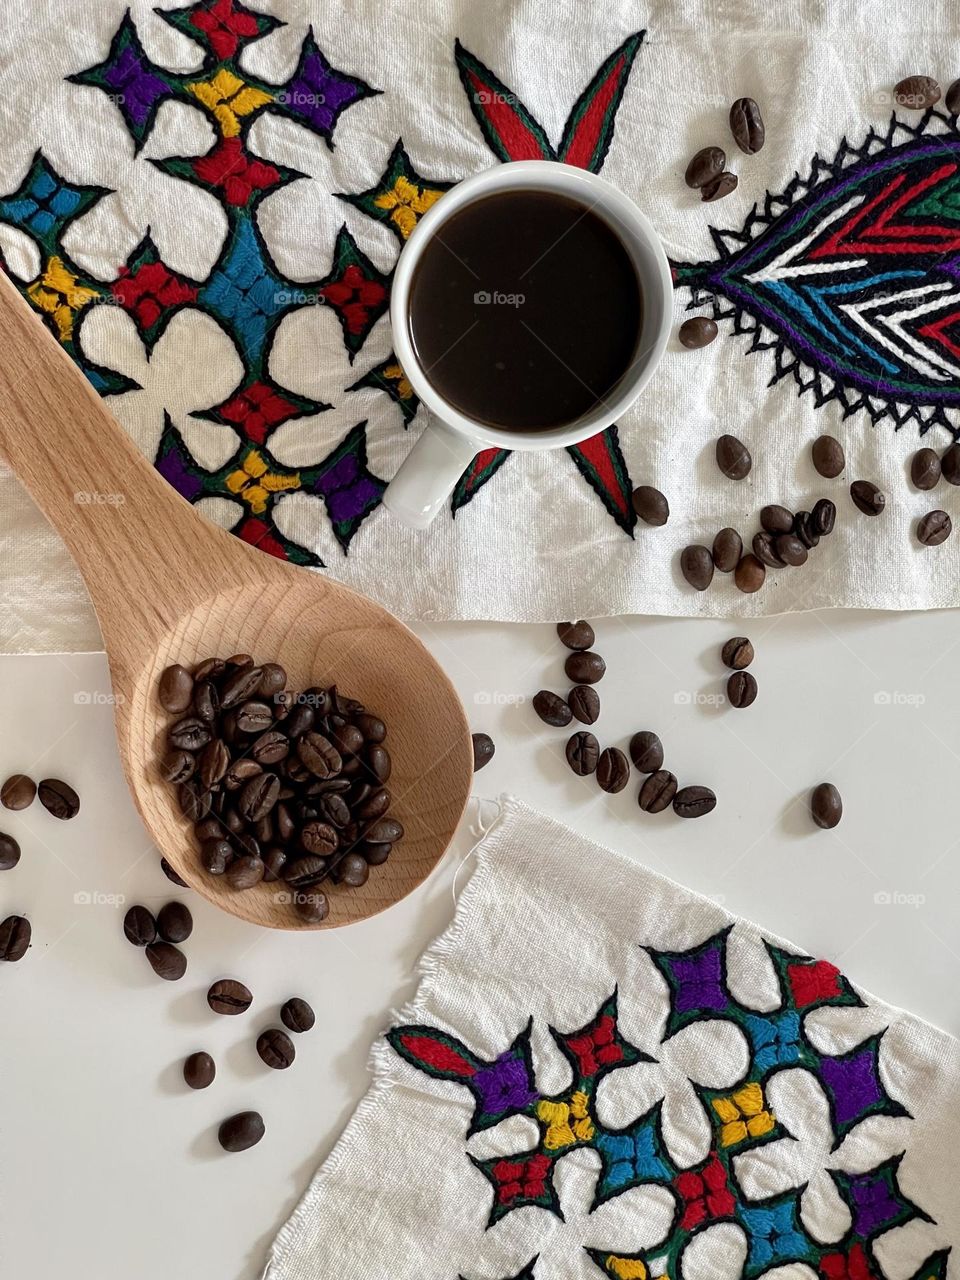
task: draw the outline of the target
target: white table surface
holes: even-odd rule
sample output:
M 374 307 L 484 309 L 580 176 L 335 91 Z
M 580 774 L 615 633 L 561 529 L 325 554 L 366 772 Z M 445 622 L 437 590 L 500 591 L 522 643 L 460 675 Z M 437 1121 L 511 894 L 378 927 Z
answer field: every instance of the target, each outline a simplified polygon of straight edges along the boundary
M 418 953 L 452 917 L 456 870 L 472 844 L 467 830 L 427 884 L 383 917 L 340 931 L 291 937 L 239 923 L 167 882 L 125 791 L 114 749 L 105 660 L 91 656 L 0 658 L 0 771 L 63 776 L 82 793 L 81 816 L 59 824 L 36 804 L 23 814 L 0 813 L 0 822 L 24 847 L 19 868 L 0 875 L 1 911 L 28 914 L 35 944 L 21 963 L 2 966 L 0 1274 L 38 1280 L 169 1280 L 247 1280 L 259 1276 L 269 1244 L 367 1086 L 367 1049 L 393 1009 L 412 993 Z M 722 622 L 634 619 L 599 622 L 597 646 L 608 661 L 598 733 L 603 744 L 623 746 L 640 727 L 657 729 L 681 783 L 705 782 L 719 794 L 717 811 L 698 822 L 641 814 L 636 805 L 638 778 L 614 798 L 570 773 L 561 754 L 567 731 L 547 729 L 535 717 L 528 700 L 540 686 L 565 691 L 562 650 L 551 627 L 449 624 L 419 630 L 456 682 L 475 728 L 493 734 L 498 754 L 476 782 L 484 797 L 505 789 L 844 967 L 865 988 L 960 1035 L 960 827 L 957 822 L 960 767 L 960 629 L 956 614 L 902 615 L 828 613 L 750 623 L 760 695 L 753 708 L 739 712 L 723 705 L 719 644 L 738 629 Z M 189 900 L 195 919 L 187 976 L 177 985 L 161 982 L 122 937 L 122 912 L 135 901 L 156 909 L 175 896 Z M 293 993 L 308 998 L 318 1013 L 317 1027 L 297 1040 L 298 1060 L 286 1073 L 270 1072 L 255 1055 L 254 1039 Z M 226 1155 L 215 1142 L 220 1119 L 247 1107 L 264 1113 L 267 1137 L 247 1154 Z M 253 1010 L 240 1018 L 218 1018 L 208 1012 L 203 993 L 212 980 L 229 974 L 254 991 Z M 842 825 L 832 834 L 814 830 L 806 812 L 806 793 L 823 778 L 838 784 L 846 804 Z M 181 1083 L 181 1060 L 199 1047 L 214 1053 L 219 1073 L 211 1089 L 193 1094 Z M 576 868 L 588 891 L 590 868 Z

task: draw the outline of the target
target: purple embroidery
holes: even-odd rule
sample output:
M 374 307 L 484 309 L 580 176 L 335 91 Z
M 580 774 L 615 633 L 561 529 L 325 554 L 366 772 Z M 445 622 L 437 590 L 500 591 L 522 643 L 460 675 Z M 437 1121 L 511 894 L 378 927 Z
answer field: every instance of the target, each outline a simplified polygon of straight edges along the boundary
M 318 49 L 304 57 L 300 74 L 291 82 L 284 95 L 284 104 L 294 113 L 304 118 L 320 133 L 329 136 L 340 112 L 363 94 L 363 89 L 351 78 L 340 75 L 326 61 Z
M 511 1054 L 498 1058 L 492 1065 L 477 1072 L 472 1081 L 480 1098 L 483 1111 L 489 1114 L 498 1114 L 503 1111 L 523 1109 L 539 1096 L 529 1080 L 527 1064 L 521 1059 Z
M 134 49 L 128 47 L 121 50 L 114 65 L 104 68 L 103 77 L 107 84 L 122 94 L 122 109 L 138 127 L 143 127 L 158 99 L 170 93 L 169 86 L 153 74 L 149 72 Z
M 716 948 L 710 948 L 693 957 L 671 961 L 670 967 L 677 985 L 674 1008 L 681 1013 L 703 1010 L 724 1011 L 728 1005 L 728 998 L 724 989 L 720 951 Z
M 853 1215 L 853 1231 L 855 1235 L 867 1238 L 898 1219 L 903 1211 L 903 1200 L 894 1195 L 886 1179 L 873 1172 L 852 1177 L 849 1182 L 850 1205 Z
M 820 1066 L 822 1078 L 833 1096 L 835 1116 L 838 1125 L 843 1128 L 885 1097 L 877 1073 L 876 1051 L 871 1045 L 845 1058 L 822 1058 Z

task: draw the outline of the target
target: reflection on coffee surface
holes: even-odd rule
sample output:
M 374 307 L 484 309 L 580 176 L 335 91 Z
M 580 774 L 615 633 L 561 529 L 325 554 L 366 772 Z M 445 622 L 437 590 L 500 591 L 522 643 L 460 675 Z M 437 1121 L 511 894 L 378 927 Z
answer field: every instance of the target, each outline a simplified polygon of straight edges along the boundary
M 443 223 L 424 249 L 412 278 L 409 309 L 410 336 L 425 374 L 438 393 L 464 415 L 487 426 L 516 431 L 546 430 L 573 423 L 608 398 L 636 357 L 642 318 L 642 295 L 634 264 L 618 236 L 599 215 L 572 199 L 543 191 L 521 190 L 499 193 L 462 208 Z

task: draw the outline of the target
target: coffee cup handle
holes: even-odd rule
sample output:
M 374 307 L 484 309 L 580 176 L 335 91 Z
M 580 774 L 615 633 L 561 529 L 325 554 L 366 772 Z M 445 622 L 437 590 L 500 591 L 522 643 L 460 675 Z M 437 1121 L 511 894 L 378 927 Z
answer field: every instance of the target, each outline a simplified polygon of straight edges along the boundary
M 478 451 L 476 443 L 459 435 L 438 420 L 431 419 L 383 494 L 383 504 L 396 518 L 411 528 L 426 529 L 449 497 L 456 483 Z

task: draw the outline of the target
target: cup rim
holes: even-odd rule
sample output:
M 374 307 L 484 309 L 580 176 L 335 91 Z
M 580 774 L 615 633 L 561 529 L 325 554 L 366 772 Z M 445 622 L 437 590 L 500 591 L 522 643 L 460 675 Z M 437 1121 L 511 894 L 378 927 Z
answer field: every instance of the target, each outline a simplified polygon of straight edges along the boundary
M 606 180 L 585 170 L 556 161 L 532 160 L 503 162 L 462 180 L 421 217 L 402 250 L 394 272 L 389 313 L 395 354 L 418 398 L 440 423 L 460 435 L 489 447 L 533 450 L 568 446 L 589 439 L 614 423 L 637 400 L 659 363 L 670 336 L 669 302 L 673 292 L 672 277 L 666 253 L 653 225 L 630 198 Z M 481 424 L 458 410 L 439 393 L 418 361 L 409 331 L 408 308 L 411 282 L 417 263 L 435 231 L 458 210 L 484 196 L 513 188 L 556 190 L 562 188 L 588 202 L 602 216 L 610 216 L 629 253 L 633 248 L 622 232 L 622 226 L 650 253 L 662 294 L 662 317 L 651 342 L 634 360 L 634 372 L 592 412 L 571 424 L 537 431 L 517 431 Z

